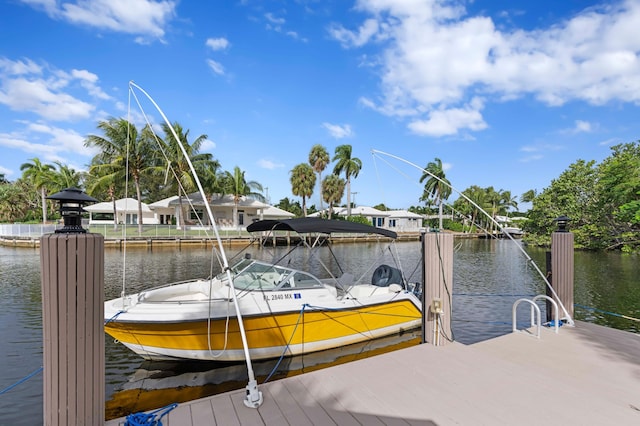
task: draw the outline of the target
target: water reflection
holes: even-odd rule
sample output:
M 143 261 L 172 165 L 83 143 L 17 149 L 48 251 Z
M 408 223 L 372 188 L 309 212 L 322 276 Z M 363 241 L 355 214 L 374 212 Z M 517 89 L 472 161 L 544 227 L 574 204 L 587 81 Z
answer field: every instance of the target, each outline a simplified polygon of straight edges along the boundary
M 133 412 L 143 411 L 164 406 L 176 402 L 183 402 L 245 387 L 248 379 L 246 363 L 184 362 L 173 362 L 165 361 L 159 362 L 143 361 L 139 366 L 106 402 L 106 418 L 120 417 Z M 253 362 L 254 373 L 258 383 L 264 383 L 267 378 L 271 381 L 349 362 L 419 344 L 421 336 L 420 329 L 397 336 L 393 336 L 316 353 L 287 358 Z

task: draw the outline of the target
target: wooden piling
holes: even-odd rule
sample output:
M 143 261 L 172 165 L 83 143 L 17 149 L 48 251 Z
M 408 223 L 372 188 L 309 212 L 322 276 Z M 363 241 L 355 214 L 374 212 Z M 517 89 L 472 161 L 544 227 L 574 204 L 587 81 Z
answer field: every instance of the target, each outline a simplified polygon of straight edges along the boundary
M 452 337 L 451 324 L 451 308 L 453 288 L 453 235 L 448 233 L 425 233 L 423 238 L 424 258 L 424 269 L 423 314 L 425 318 L 423 326 L 424 340 L 437 346 L 445 345 Z M 434 307 L 434 300 L 436 305 L 440 305 Z
M 104 339 L 104 297 L 103 293 L 104 273 L 104 238 L 101 234 L 60 233 L 44 235 L 40 240 L 43 317 L 43 362 L 44 370 L 43 384 L 44 426 L 64 425 L 96 425 L 104 423 L 105 404 Z
M 552 284 L 554 289 L 557 294 L 560 301 L 566 309 L 570 317 L 573 318 L 574 312 L 573 306 L 574 304 L 574 235 L 570 232 L 564 232 L 558 231 L 552 233 L 551 250 L 551 259 L 553 283 Z

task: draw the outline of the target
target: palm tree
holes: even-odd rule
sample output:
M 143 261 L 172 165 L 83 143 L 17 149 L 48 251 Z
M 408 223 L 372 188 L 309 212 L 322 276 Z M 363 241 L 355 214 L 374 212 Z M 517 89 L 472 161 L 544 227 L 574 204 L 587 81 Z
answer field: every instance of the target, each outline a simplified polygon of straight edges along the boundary
M 294 214 L 298 217 L 302 215 L 302 209 L 299 202 L 290 200 L 287 196 L 286 198 L 281 199 L 277 205 L 276 203 L 276 207 Z
M 104 163 L 110 163 L 116 168 L 124 170 L 133 178 L 138 204 L 138 233 L 142 234 L 143 219 L 140 181 L 143 175 L 155 169 L 155 152 L 152 148 L 151 141 L 148 134 L 139 134 L 135 126 L 124 118 L 117 119 L 112 117 L 108 120 L 99 122 L 97 128 L 103 131 L 105 136 L 89 135 L 85 141 L 85 146 L 94 146 L 101 149 Z
M 336 174 L 331 174 L 322 181 L 322 195 L 325 201 L 329 203 L 329 207 L 328 218 L 331 219 L 333 211 L 333 205 L 339 203 L 342 198 L 344 194 L 345 188 L 345 181 Z
M 330 157 L 328 152 L 324 146 L 320 144 L 315 144 L 317 145 L 312 146 L 311 150 L 309 154 L 309 163 L 315 172 L 318 173 L 318 177 L 317 181 L 320 187 L 322 182 L 322 173 L 330 161 Z M 322 204 L 322 193 L 320 199 L 320 210 L 322 211 L 323 207 Z
M 341 145 L 336 147 L 333 161 L 337 161 L 333 171 L 334 175 L 338 175 L 344 171 L 346 183 L 347 199 L 347 216 L 351 217 L 351 196 L 350 179 L 352 176 L 356 179 L 362 167 L 362 161 L 358 158 L 352 157 L 352 149 L 351 145 Z
M 85 176 L 82 172 L 78 172 L 69 166 L 65 165 L 58 161 L 54 161 L 58 168 L 53 174 L 52 179 L 55 186 L 53 189 L 57 191 L 73 187 L 78 188 L 82 187 L 81 182 Z
M 8 180 L 6 178 L 4 173 L 0 173 L 0 184 L 8 183 Z
M 493 186 L 491 186 L 485 189 L 485 199 L 484 197 L 485 205 L 485 210 L 489 211 L 492 219 L 494 219 L 490 222 L 489 226 L 492 231 L 496 228 L 495 221 L 499 211 L 499 207 L 501 196 L 500 192 L 495 190 Z
M 511 192 L 507 190 L 500 190 L 500 197 L 499 204 L 501 212 L 504 212 L 506 216 L 511 208 L 517 209 L 518 205 L 517 201 L 517 197 L 511 196 Z
M 536 195 L 536 190 L 532 189 L 530 189 L 522 194 L 520 198 L 520 201 L 524 203 L 532 202 L 535 198 L 537 194 Z
M 442 162 L 439 158 L 435 158 L 433 162 L 429 162 L 424 170 L 423 174 L 420 179 L 420 184 L 426 180 L 423 194 L 420 200 L 425 201 L 430 198 L 435 198 L 439 209 L 439 229 L 443 230 L 443 201 L 447 199 L 451 194 L 452 189 L 449 181 L 446 179 L 444 171 L 442 167 Z
M 305 163 L 300 163 L 293 168 L 290 173 L 291 173 L 290 181 L 292 186 L 292 192 L 294 195 L 302 197 L 302 204 L 303 214 L 306 218 L 307 214 L 306 200 L 313 194 L 313 189 L 315 185 L 316 177 L 311 166 Z
M 180 147 L 181 144 L 198 175 L 204 182 L 208 189 L 212 193 L 221 191 L 218 170 L 220 166 L 218 161 L 214 160 L 212 154 L 199 152 L 203 142 L 207 140 L 208 136 L 204 134 L 197 137 L 193 142 L 189 143 L 189 130 L 185 131 L 179 123 L 173 123 L 171 127 L 166 123 L 162 125 L 165 136 L 163 149 L 166 156 L 166 171 L 167 175 L 171 172 L 176 180 L 172 181 L 178 195 L 179 205 L 179 225 L 184 227 L 185 221 L 182 200 L 182 196 L 193 192 L 197 187 L 196 180 L 191 171 L 188 161 Z M 177 141 L 171 129 L 177 134 Z
M 231 194 L 233 197 L 234 202 L 233 219 L 234 227 L 238 228 L 238 204 L 243 197 L 249 197 L 264 202 L 265 198 L 262 194 L 263 188 L 261 184 L 255 181 L 245 181 L 245 172 L 241 170 L 238 166 L 235 166 L 233 172 L 226 171 L 223 181 L 223 187 L 224 193 Z
M 28 203 L 25 202 L 26 182 L 19 180 L 13 183 L 9 183 L 8 181 L 0 182 L 0 221 L 11 222 L 15 222 L 21 220 L 25 215 L 29 207 Z
M 117 196 L 118 186 L 124 187 L 125 177 L 125 170 L 109 162 L 104 162 L 104 155 L 98 154 L 93 159 L 88 172 L 86 188 L 88 194 L 97 198 L 100 198 L 99 194 L 105 194 L 112 203 L 113 211 L 113 229 L 117 230 L 118 225 L 116 200 Z
M 55 169 L 53 165 L 49 164 L 44 164 L 37 158 L 33 158 L 28 162 L 21 165 L 19 170 L 23 171 L 23 179 L 30 180 L 37 190 L 41 192 L 42 214 L 43 224 L 46 224 L 47 214 L 47 200 L 46 202 L 47 187 L 52 179 L 53 173 Z

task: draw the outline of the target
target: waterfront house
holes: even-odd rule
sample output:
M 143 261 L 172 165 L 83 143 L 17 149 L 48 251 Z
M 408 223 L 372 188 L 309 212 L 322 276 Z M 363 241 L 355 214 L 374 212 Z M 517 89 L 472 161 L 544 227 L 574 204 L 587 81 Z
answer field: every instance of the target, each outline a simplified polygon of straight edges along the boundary
M 114 207 L 113 202 L 109 201 L 86 206 L 85 205 L 84 210 L 90 213 L 89 221 L 89 225 L 99 225 L 114 224 Z M 138 201 L 132 198 L 116 199 L 116 220 L 118 224 L 138 224 Z M 159 224 L 154 213 L 146 203 L 142 203 L 142 224 Z
M 361 216 L 366 218 L 372 225 L 377 227 L 391 230 L 397 232 L 419 232 L 422 227 L 423 216 L 404 210 L 392 210 L 384 211 L 376 209 L 372 207 L 364 206 L 358 206 L 351 209 L 351 216 Z M 346 217 L 348 213 L 347 207 L 333 207 L 333 216 L 339 216 Z M 308 215 L 312 217 L 325 217 L 328 209 L 323 211 Z
M 199 193 L 193 193 L 182 197 L 181 201 L 178 196 L 169 197 L 150 204 L 142 203 L 143 217 L 143 224 L 166 225 L 176 225 L 180 223 L 180 213 L 184 215 L 184 222 L 188 227 L 210 225 L 203 200 Z M 294 214 L 247 197 L 241 197 L 237 205 L 237 228 L 242 229 L 254 221 L 264 219 L 280 219 L 293 218 Z M 215 195 L 208 201 L 217 224 L 220 229 L 234 229 L 234 216 L 235 204 L 233 195 Z M 84 207 L 90 214 L 89 225 L 95 225 L 114 224 L 113 202 L 103 202 Z M 116 200 L 117 224 L 138 224 L 138 205 L 137 200 L 130 198 Z

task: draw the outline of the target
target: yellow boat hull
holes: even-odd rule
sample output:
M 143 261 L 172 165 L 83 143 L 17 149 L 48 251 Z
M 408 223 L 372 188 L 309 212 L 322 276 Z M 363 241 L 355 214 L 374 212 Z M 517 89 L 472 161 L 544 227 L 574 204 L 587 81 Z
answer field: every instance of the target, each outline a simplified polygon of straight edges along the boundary
M 373 305 L 362 305 L 349 308 L 329 310 L 306 307 L 297 312 L 275 313 L 243 316 L 245 331 L 251 359 L 264 359 L 295 355 L 323 350 L 394 334 L 419 327 L 421 323 L 421 311 L 408 297 Z M 170 359 L 195 359 L 225 361 L 240 361 L 245 359 L 240 331 L 235 317 L 172 322 L 112 321 L 105 325 L 106 332 L 144 358 L 153 360 Z

